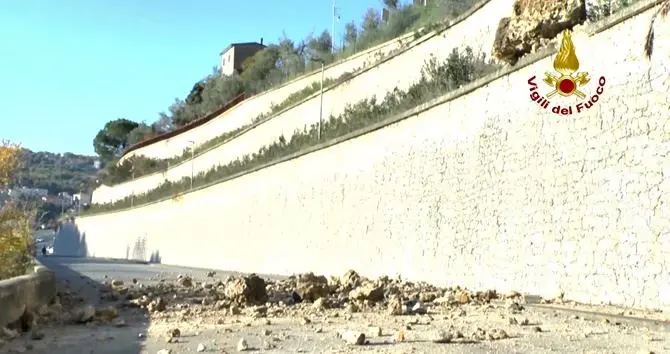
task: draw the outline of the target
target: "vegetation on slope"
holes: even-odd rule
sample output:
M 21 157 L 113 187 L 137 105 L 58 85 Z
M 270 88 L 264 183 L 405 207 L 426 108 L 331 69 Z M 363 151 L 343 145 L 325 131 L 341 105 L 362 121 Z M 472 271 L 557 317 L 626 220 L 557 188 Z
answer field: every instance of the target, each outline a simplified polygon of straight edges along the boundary
M 0 206 L 0 280 L 24 274 L 31 262 L 30 255 L 31 257 L 33 247 L 32 238 L 32 222 L 34 219 L 34 213 L 28 209 L 24 209 L 10 203 Z M 0 187 L 9 185 L 16 177 L 21 159 L 21 147 L 4 141 L 0 145 Z
M 61 192 L 66 192 L 70 194 L 77 193 L 83 191 L 89 191 L 95 184 L 99 169 L 95 167 L 95 162 L 99 159 L 94 156 L 87 156 L 74 154 L 70 153 L 58 154 L 47 152 L 36 152 L 26 149 L 21 149 L 20 156 L 20 164 L 17 169 L 15 184 L 31 188 L 39 188 L 48 190 L 50 195 L 55 195 Z
M 417 29 L 450 19 L 468 10 L 477 0 L 429 0 L 427 6 L 402 5 L 396 0 L 383 0 L 384 4 L 391 13 L 387 22 L 382 21 L 379 11 L 371 8 L 367 10 L 359 24 L 353 21 L 345 25 L 342 45 L 334 45 L 330 34 L 327 30 L 316 36 L 310 35 L 300 42 L 296 42 L 284 36 L 275 44 L 271 44 L 244 63 L 242 75 L 221 76 L 217 67 L 212 73 L 196 83 L 185 99 L 176 99 L 166 112 L 160 113 L 157 121 L 151 124 L 137 123 L 122 118 L 107 123 L 96 137 L 94 144 L 95 150 L 110 169 L 106 175 L 105 183 L 118 183 L 119 177 L 116 170 L 113 166 L 125 148 L 138 142 L 175 129 L 217 110 L 242 92 L 249 96 L 271 89 L 321 67 L 320 60 L 327 64 L 340 60 L 359 52 Z M 314 85 L 292 95 L 285 101 L 272 108 L 265 116 L 285 108 L 307 97 L 318 90 L 318 85 Z M 145 173 L 136 168 L 136 173 Z
M 405 91 L 397 89 L 391 92 L 380 102 L 374 99 L 366 99 L 352 105 L 347 105 L 342 115 L 335 117 L 331 116 L 321 127 L 321 140 L 318 139 L 318 125 L 312 125 L 309 130 L 297 131 L 288 141 L 283 135 L 273 144 L 262 148 L 256 153 L 245 156 L 226 165 L 214 167 L 207 172 L 194 177 L 193 186 L 197 187 L 221 180 L 233 175 L 276 160 L 322 142 L 327 141 L 364 128 L 391 116 L 401 113 L 494 71 L 498 67 L 490 62 L 482 55 L 478 56 L 468 47 L 462 52 L 455 49 L 444 62 L 438 62 L 434 57 L 427 61 L 423 67 L 421 79 Z M 116 210 L 148 203 L 188 191 L 192 181 L 187 177 L 176 183 L 167 182 L 144 194 L 127 197 L 114 203 L 104 204 L 95 204 L 81 214 Z

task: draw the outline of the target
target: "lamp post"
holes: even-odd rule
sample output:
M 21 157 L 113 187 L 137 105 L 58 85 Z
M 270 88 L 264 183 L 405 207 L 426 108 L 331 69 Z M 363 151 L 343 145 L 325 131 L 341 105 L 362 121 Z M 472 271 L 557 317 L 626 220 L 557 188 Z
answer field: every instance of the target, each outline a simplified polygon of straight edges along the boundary
M 135 177 L 135 164 L 131 165 L 131 171 L 132 173 L 131 180 L 134 181 Z M 134 187 L 131 192 L 131 209 L 134 205 Z
M 190 147 L 191 153 L 191 170 L 190 187 L 191 191 L 193 188 L 194 168 L 194 149 L 195 141 L 191 140 L 189 140 L 190 145 L 191 143 L 191 149 Z
M 315 62 L 319 62 L 321 64 L 320 97 L 320 105 L 319 120 L 317 134 L 317 140 L 320 141 L 321 139 L 321 135 L 323 116 L 323 95 L 324 73 L 325 61 L 321 58 L 316 57 L 312 57 L 311 60 Z

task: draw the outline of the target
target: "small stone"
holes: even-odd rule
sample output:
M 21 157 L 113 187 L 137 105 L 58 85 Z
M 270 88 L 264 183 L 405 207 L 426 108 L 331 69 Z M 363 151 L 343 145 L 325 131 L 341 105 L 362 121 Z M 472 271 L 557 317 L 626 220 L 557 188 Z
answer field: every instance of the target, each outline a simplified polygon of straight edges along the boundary
M 32 340 L 39 340 L 43 339 L 45 335 L 44 334 L 43 332 L 36 330 L 32 330 L 30 336 Z
M 365 342 L 365 334 L 361 332 L 355 331 L 346 331 L 341 334 L 341 336 L 342 340 L 348 344 L 355 345 L 363 345 Z
M 176 337 L 180 337 L 181 333 L 180 329 L 179 328 L 175 328 L 171 330 L 170 330 L 168 334 L 169 336 L 173 338 Z
M 536 326 L 531 329 L 535 332 L 542 332 L 544 331 L 540 328 L 542 327 Z
M 263 335 L 265 336 L 269 336 L 272 332 L 272 331 L 268 329 L 264 329 L 266 330 L 263 330 Z
M 323 331 L 324 330 L 320 327 L 315 329 L 315 333 L 322 333 Z
M 396 332 L 394 336 L 394 340 L 396 343 L 400 343 L 405 341 L 406 339 L 405 332 L 402 330 L 400 330 Z
M 325 298 L 321 297 L 317 299 L 316 299 L 312 305 L 312 308 L 315 310 L 321 310 L 327 308 L 327 303 Z
M 145 334 L 143 333 L 138 333 L 138 338 L 142 339 L 145 338 Z
M 249 347 L 247 341 L 243 338 L 242 338 L 238 341 L 237 346 L 237 350 L 240 351 L 245 351 L 249 349 Z
M 530 321 L 526 318 L 524 318 L 519 324 L 523 326 L 526 326 L 530 324 Z
M 115 279 L 116 280 L 112 280 L 111 285 L 115 287 L 118 287 L 123 285 L 125 283 L 121 280 Z
M 114 318 L 116 319 L 112 320 L 112 325 L 114 325 L 116 327 L 124 327 L 126 326 L 126 322 L 121 318 Z
M 510 317 L 509 320 L 509 324 L 511 325 L 515 325 L 519 324 L 519 323 L 516 318 L 512 317 Z
M 172 350 L 170 349 L 162 349 L 158 351 L 157 354 L 171 354 L 172 352 Z
M 383 333 L 381 327 L 377 327 L 373 326 L 369 328 L 372 335 L 373 336 L 381 337 Z
M 207 277 L 213 277 L 217 274 L 216 273 L 215 271 L 210 271 L 208 272 L 207 273 Z
M 311 323 L 311 320 L 308 318 L 307 317 L 303 317 L 302 322 L 303 325 L 307 325 Z
M 453 340 L 453 335 L 442 330 L 441 330 L 439 331 L 438 331 L 436 336 L 433 340 L 434 343 L 449 343 Z
M 206 346 L 204 344 L 200 343 L 201 344 L 198 344 L 196 351 L 199 352 L 204 352 L 206 350 Z
M 508 334 L 503 330 L 501 329 L 494 329 L 488 333 L 488 336 L 490 340 L 498 340 L 505 339 L 509 338 Z

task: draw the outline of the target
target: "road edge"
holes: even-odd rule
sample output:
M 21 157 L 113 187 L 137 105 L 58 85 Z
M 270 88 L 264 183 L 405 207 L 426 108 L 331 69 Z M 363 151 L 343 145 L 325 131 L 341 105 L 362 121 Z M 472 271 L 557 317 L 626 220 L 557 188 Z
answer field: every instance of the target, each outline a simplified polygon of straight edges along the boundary
M 56 296 L 56 282 L 55 273 L 43 264 L 37 258 L 32 258 L 34 265 L 32 270 L 28 274 L 3 280 L 0 280 L 0 328 L 4 327 L 16 321 L 27 311 L 33 311 L 41 306 L 50 304 Z

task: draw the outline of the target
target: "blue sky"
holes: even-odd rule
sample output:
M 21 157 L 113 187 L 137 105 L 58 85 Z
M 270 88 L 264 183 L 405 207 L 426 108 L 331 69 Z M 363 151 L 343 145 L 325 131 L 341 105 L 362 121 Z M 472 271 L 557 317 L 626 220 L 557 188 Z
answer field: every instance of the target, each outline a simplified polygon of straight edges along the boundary
M 284 31 L 289 38 L 301 39 L 310 33 L 317 34 L 331 27 L 332 0 L 235 0 L 22 0 L 18 1 L 0 0 L 0 139 L 9 139 L 35 151 L 67 152 L 93 154 L 92 139 L 107 121 L 122 117 L 137 121 L 154 122 L 161 111 L 166 111 L 175 97 L 184 98 L 196 81 L 207 75 L 218 62 L 218 53 L 231 42 L 258 41 L 262 36 L 265 43 L 278 41 Z M 335 25 L 338 39 L 345 23 L 352 20 L 359 22 L 368 7 L 381 8 L 381 0 L 337 0 L 341 21 Z

